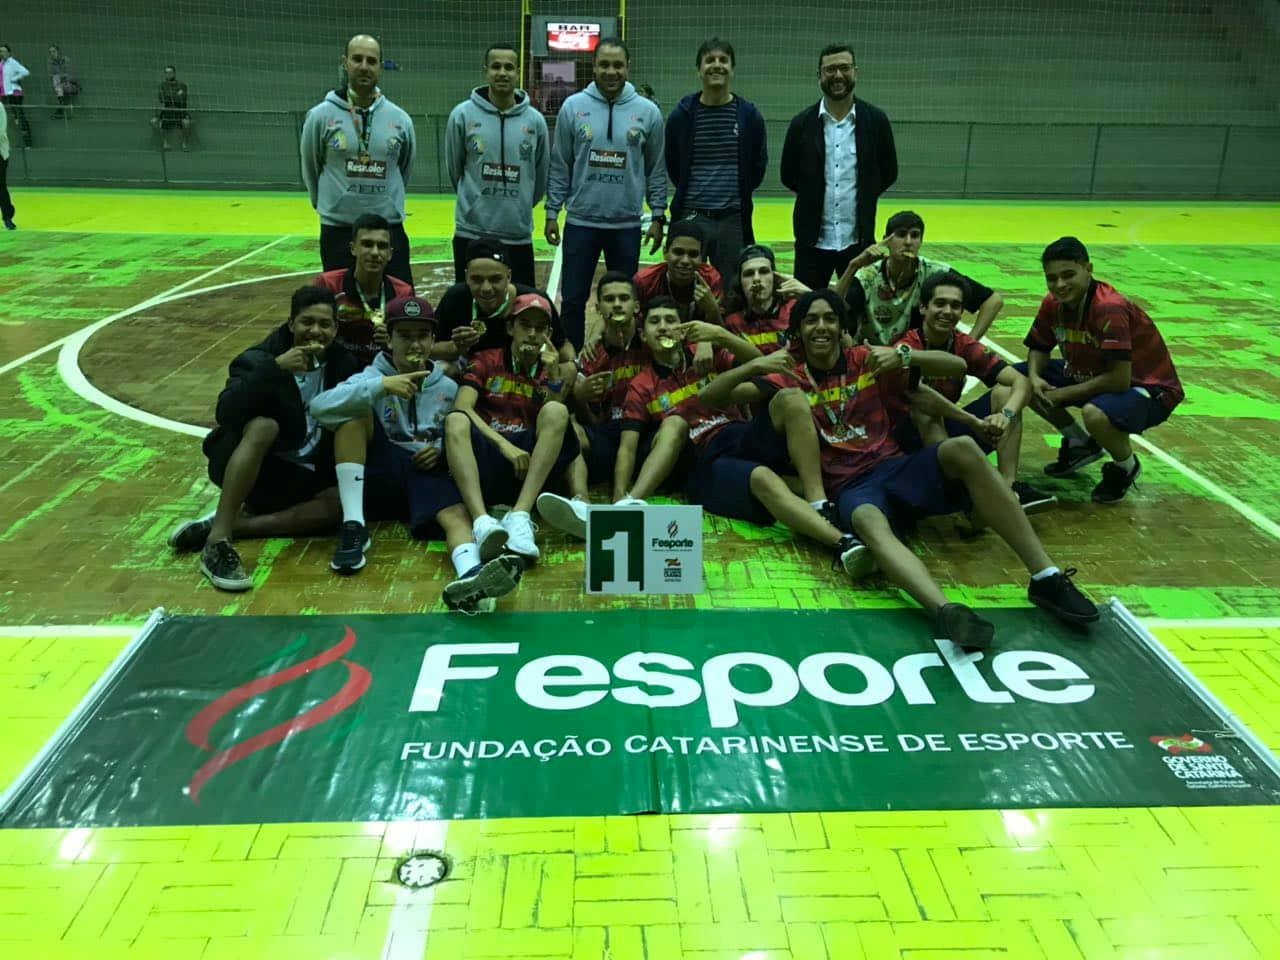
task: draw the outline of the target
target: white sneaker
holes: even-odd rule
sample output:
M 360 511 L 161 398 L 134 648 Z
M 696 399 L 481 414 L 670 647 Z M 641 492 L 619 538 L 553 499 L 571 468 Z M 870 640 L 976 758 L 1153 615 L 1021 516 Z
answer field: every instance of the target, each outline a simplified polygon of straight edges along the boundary
M 535 561 L 541 556 L 534 538 L 535 526 L 527 511 L 509 511 L 502 519 L 501 524 L 508 535 L 506 550 L 530 561 Z
M 570 499 L 551 493 L 541 493 L 536 502 L 538 512 L 550 526 L 579 539 L 585 540 L 589 504 L 580 500 Z
M 504 525 L 490 515 L 486 514 L 475 519 L 473 523 L 473 536 L 480 552 L 481 561 L 486 563 L 500 556 L 506 548 L 509 534 Z
M 626 496 L 615 503 L 614 506 L 640 506 L 647 505 L 647 501 L 643 499 L 629 496 Z

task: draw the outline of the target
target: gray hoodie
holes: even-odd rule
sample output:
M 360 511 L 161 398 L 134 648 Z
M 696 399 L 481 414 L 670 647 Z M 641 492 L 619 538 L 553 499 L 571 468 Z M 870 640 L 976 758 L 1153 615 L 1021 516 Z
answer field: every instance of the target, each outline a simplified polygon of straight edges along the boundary
M 356 108 L 355 115 L 369 125 L 368 164 L 359 161 L 360 140 L 349 102 L 335 90 L 308 112 L 303 126 L 300 151 L 303 180 L 323 225 L 349 225 L 364 213 L 379 214 L 395 225 L 405 219 L 405 182 L 409 179 L 415 152 L 415 133 L 409 114 L 383 96 L 379 96 L 367 111 Z
M 384 351 L 378 354 L 370 366 L 312 399 L 309 408 L 312 416 L 324 427 L 332 429 L 372 411 L 375 420 L 390 441 L 413 454 L 432 445 L 443 452 L 444 420 L 452 408 L 458 389 L 457 383 L 445 375 L 443 365 L 435 362 L 429 375 L 421 382 L 419 391 L 412 400 L 403 400 L 385 392 L 382 383 L 383 377 L 399 374 L 389 354 Z
M 458 104 L 449 115 L 445 136 L 445 159 L 449 177 L 456 191 L 455 231 L 458 236 L 474 239 L 484 237 L 510 244 L 531 244 L 533 229 L 532 210 L 545 196 L 549 161 L 548 129 L 543 114 L 531 108 L 527 93 L 516 90 L 514 106 L 502 113 L 487 97 L 487 87 L 476 87 L 468 99 Z
M 558 115 L 552 148 L 546 207 L 548 220 L 566 208 L 566 222 L 581 226 L 611 229 L 638 228 L 645 198 L 654 215 L 665 213 L 667 202 L 667 177 L 664 155 L 664 121 L 658 106 L 638 94 L 629 81 L 614 102 L 607 101 L 593 81 L 586 89 L 566 99 Z

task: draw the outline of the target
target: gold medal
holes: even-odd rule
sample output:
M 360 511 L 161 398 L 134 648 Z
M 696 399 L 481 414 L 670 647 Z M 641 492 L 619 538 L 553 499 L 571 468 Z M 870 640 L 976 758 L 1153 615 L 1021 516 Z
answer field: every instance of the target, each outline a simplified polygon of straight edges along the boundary
M 376 327 L 380 327 L 384 326 L 384 312 L 380 309 L 369 311 L 369 318 L 372 324 Z
M 670 349 L 676 346 L 677 341 L 668 336 L 662 336 L 658 338 L 659 345 L 664 349 Z
M 483 337 L 487 331 L 487 325 L 482 320 L 476 319 L 471 322 L 472 328 L 477 331 L 480 337 Z

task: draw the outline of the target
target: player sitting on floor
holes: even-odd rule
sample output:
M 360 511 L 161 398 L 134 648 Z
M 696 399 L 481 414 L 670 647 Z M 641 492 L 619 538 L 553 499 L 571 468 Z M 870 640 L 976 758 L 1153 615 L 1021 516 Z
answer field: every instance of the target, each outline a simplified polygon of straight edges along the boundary
M 737 262 L 737 271 L 726 297 L 724 327 L 752 343 L 766 355 L 787 346 L 790 313 L 796 298 L 810 289 L 796 279 L 777 274 L 775 254 L 770 247 L 752 244 L 742 250 Z
M 352 227 L 351 252 L 355 261 L 354 267 L 337 269 L 320 274 L 312 283 L 333 292 L 337 300 L 338 318 L 337 342 L 351 352 L 359 364 L 367 365 L 387 343 L 387 332 L 384 322 L 387 305 L 393 300 L 413 293 L 413 289 L 408 283 L 384 273 L 392 254 L 390 224 L 378 214 L 363 214 L 356 219 Z
M 230 365 L 228 379 L 216 402 L 216 425 L 203 442 L 210 479 L 222 489 L 215 513 L 182 523 L 171 535 L 168 544 L 179 551 L 201 551 L 200 570 L 218 589 L 241 592 L 254 585 L 230 539 L 235 538 L 293 537 L 328 532 L 336 526 L 340 514 L 330 437 L 308 412 L 309 401 L 322 390 L 333 387 L 359 369 L 354 357 L 336 342 L 336 301 L 331 291 L 310 285 L 294 291 L 288 320 L 257 345 L 241 353 Z
M 998 471 L 1009 485 L 1028 514 L 1050 508 L 1058 499 L 1017 479 L 1022 428 L 1022 412 L 1030 400 L 1030 384 L 1023 375 L 990 352 L 976 340 L 956 329 L 967 298 L 967 279 L 952 271 L 932 275 L 922 284 L 920 298 L 922 313 L 921 326 L 911 328 L 898 342 L 916 351 L 934 350 L 958 356 L 965 364 L 964 372 L 954 376 L 925 376 L 922 381 L 947 400 L 945 418 L 930 416 L 913 404 L 910 417 L 897 431 L 896 440 L 909 453 L 952 436 L 971 436 L 987 453 L 995 449 Z M 991 387 L 991 391 L 962 408 L 958 406 L 968 375 Z
M 1044 468 L 1049 476 L 1066 476 L 1101 457 L 1104 450 L 1113 460 L 1103 466 L 1101 481 L 1092 489 L 1092 500 L 1106 505 L 1121 502 L 1142 471 L 1129 438 L 1165 421 L 1185 395 L 1167 346 L 1149 314 L 1109 285 L 1093 278 L 1093 266 L 1084 245 L 1076 237 L 1063 237 L 1047 246 L 1041 258 L 1048 290 L 1024 343 L 1029 348 L 1028 361 L 1017 368 L 1028 375 L 1032 391 L 1032 408 L 1064 434 L 1057 460 Z M 1068 410 L 1072 407 L 1082 408 L 1083 429 Z M 1050 359 L 1054 345 L 1061 347 L 1064 360 Z
M 835 288 L 847 301 L 854 343 L 891 344 L 900 338 L 912 324 L 919 303 L 922 285 L 932 274 L 952 271 L 949 264 L 919 256 L 924 232 L 924 220 L 913 211 L 902 211 L 888 218 L 885 239 L 860 253 L 850 262 Z M 976 313 L 971 333 L 976 341 L 983 338 L 1003 306 L 1003 297 L 966 276 L 969 285 L 965 309 Z
M 453 409 L 445 421 L 446 449 L 450 468 L 474 521 L 474 535 L 484 560 L 498 555 L 504 548 L 531 563 L 540 556 L 529 512 L 548 479 L 565 476 L 573 496 L 586 496 L 586 489 L 575 489 L 567 468 L 580 454 L 566 401 L 567 386 L 560 373 L 558 356 L 550 345 L 551 305 L 541 294 L 523 294 L 516 298 L 506 324 L 510 345 L 476 353 L 466 370 Z M 499 521 L 489 514 L 486 504 L 509 503 L 513 508 Z
M 412 537 L 425 540 L 442 530 L 458 577 L 444 588 L 443 599 L 450 608 L 473 609 L 481 599 L 503 596 L 515 587 L 524 568 L 518 558 L 502 555 L 483 564 L 472 534 L 472 522 L 456 485 L 448 473 L 443 452 L 444 422 L 459 389 L 440 364 L 429 361 L 435 328 L 431 306 L 425 299 L 411 296 L 391 301 L 385 314 L 390 347 L 377 355 L 368 368 L 311 400 L 311 413 L 327 428 L 335 431 L 334 451 L 343 522 L 331 569 L 348 575 L 364 567 L 371 540 L 365 521 L 366 503 L 376 519 L 407 520 Z
M 624 498 L 630 477 L 623 478 L 617 475 L 618 452 L 622 436 L 623 406 L 630 381 L 649 364 L 649 352 L 637 335 L 636 324 L 638 302 L 633 279 L 625 273 L 614 271 L 605 273 L 596 284 L 596 333 L 579 358 L 579 377 L 572 394 L 576 418 L 574 425 L 583 454 L 569 468 L 579 473 L 571 485 L 584 490 L 588 484 L 609 483 L 613 502 Z M 588 508 L 588 498 L 571 499 L 546 491 L 537 500 L 538 513 L 555 528 L 580 538 L 585 537 Z
M 910 347 L 841 346 L 841 336 L 846 327 L 845 303 L 833 290 L 818 290 L 801 297 L 792 313 L 792 341 L 799 343 L 801 361 L 789 372 L 774 372 L 734 388 L 732 400 L 757 403 L 792 387 L 804 392 L 821 444 L 821 461 L 827 485 L 835 501 L 837 518 L 864 542 L 886 575 L 934 616 L 938 634 L 969 650 L 989 647 L 995 628 L 965 605 L 949 603 L 919 557 L 901 542 L 896 532 L 927 516 L 950 513 L 968 506 L 970 498 L 978 516 L 1014 549 L 1032 575 L 1028 598 L 1070 624 L 1097 620 L 1098 609 L 1076 589 L 1069 576 L 1052 564 L 1010 490 L 969 437 L 952 438 L 905 456 L 893 438 L 891 410 L 904 403 L 911 369 L 921 364 Z M 934 357 L 950 365 L 959 359 L 932 352 L 923 373 L 937 373 Z
M 466 247 L 465 282 L 448 287 L 435 311 L 438 327 L 443 332 L 449 332 L 450 340 L 436 342 L 432 355 L 434 359 L 458 362 L 464 369 L 469 357 L 488 350 L 506 347 L 508 322 L 513 314 L 513 305 L 518 297 L 537 294 L 550 303 L 546 293 L 533 287 L 512 281 L 508 252 L 500 243 L 486 239 L 476 239 Z M 549 337 L 563 363 L 572 364 L 576 356 L 573 346 L 564 336 L 558 312 L 552 304 Z M 574 373 L 565 366 L 565 376 Z

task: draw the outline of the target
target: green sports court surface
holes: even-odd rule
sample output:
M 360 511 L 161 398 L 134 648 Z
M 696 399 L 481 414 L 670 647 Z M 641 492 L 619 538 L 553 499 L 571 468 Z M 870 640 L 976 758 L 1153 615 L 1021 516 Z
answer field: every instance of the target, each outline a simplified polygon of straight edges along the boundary
M 850 811 L 833 801 L 829 811 L 392 822 L 295 822 L 0 829 L 0 955 L 22 958 L 574 958 L 578 960 L 840 960 L 848 958 L 1280 958 L 1274 865 L 1280 858 L 1280 815 L 1274 806 L 1187 806 Z M 361 576 L 340 583 L 328 572 L 329 541 L 273 540 L 241 545 L 258 587 L 248 595 L 219 594 L 164 543 L 172 524 L 213 502 L 197 443 L 231 357 L 283 319 L 289 291 L 316 271 L 315 221 L 302 195 L 48 190 L 17 193 L 19 232 L 0 235 L 0 463 L 0 789 L 12 782 L 76 706 L 156 606 L 180 615 L 423 614 L 424 630 L 447 619 L 439 601 L 449 558 L 386 526 Z M 1272 750 L 1280 748 L 1280 385 L 1276 279 L 1280 274 L 1280 208 L 1274 205 L 954 203 L 886 199 L 880 212 L 911 206 L 926 218 L 925 250 L 1003 292 L 1007 303 L 990 339 L 1015 356 L 1042 291 L 1037 255 L 1047 240 L 1073 233 L 1089 244 L 1097 274 L 1146 306 L 1170 344 L 1188 399 L 1138 450 L 1146 471 L 1134 496 L 1114 509 L 1091 504 L 1088 479 L 1044 482 L 1063 502 L 1034 522 L 1048 549 L 1097 600 L 1115 595 Z M 621 613 L 630 606 L 682 609 L 692 632 L 722 609 L 885 611 L 910 606 L 882 580 L 851 586 L 820 553 L 778 531 L 708 518 L 704 595 L 640 601 L 582 597 L 582 546 L 545 534 L 544 561 L 501 606 L 512 611 Z M 913 544 L 954 599 L 1012 611 L 1025 605 L 1022 571 L 991 537 L 963 541 L 943 519 L 926 524 Z M 435 301 L 449 281 L 450 198 L 412 197 L 408 227 L 419 290 Z M 448 880 L 421 891 L 394 882 L 402 857 L 440 850 L 452 864 Z M 789 263 L 789 203 L 764 201 L 756 229 Z M 1057 441 L 1028 423 L 1023 469 L 1036 475 Z M 540 247 L 540 271 L 552 270 L 551 250 Z

